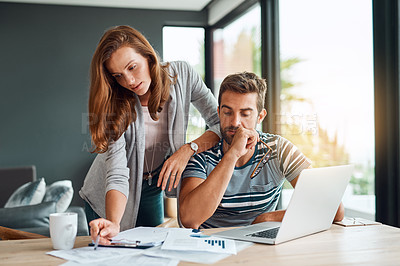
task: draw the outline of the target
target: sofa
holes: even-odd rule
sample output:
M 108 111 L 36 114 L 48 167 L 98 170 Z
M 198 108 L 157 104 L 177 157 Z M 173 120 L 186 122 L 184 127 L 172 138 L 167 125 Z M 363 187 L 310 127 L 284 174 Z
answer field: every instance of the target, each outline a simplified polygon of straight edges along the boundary
M 2 192 L 9 197 L 4 197 L 0 203 L 3 208 L 0 208 L 0 226 L 38 234 L 45 236 L 49 236 L 49 214 L 59 212 L 74 212 L 78 214 L 78 236 L 89 235 L 86 217 L 83 207 L 79 206 L 69 206 L 72 200 L 73 192 L 72 184 L 70 180 L 63 180 L 55 182 L 52 184 L 46 184 L 44 178 L 36 179 L 36 170 L 35 166 L 22 166 L 24 167 L 4 168 L 0 168 L 0 180 L 2 183 Z

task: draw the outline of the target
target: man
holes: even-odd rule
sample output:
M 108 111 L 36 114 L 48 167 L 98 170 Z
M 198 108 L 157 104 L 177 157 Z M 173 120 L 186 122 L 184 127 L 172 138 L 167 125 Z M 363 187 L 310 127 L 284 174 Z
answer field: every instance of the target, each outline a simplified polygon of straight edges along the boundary
M 274 211 L 280 196 L 281 189 L 286 178 L 294 188 L 299 175 L 302 170 L 310 167 L 311 163 L 292 143 L 280 136 L 256 131 L 256 125 L 262 122 L 267 113 L 264 108 L 265 94 L 267 89 L 265 80 L 258 77 L 252 73 L 244 72 L 227 76 L 221 84 L 218 101 L 218 109 L 222 138 L 219 144 L 209 150 L 193 156 L 189 162 L 182 176 L 183 178 L 179 199 L 180 206 L 179 213 L 182 225 L 188 228 L 205 228 L 239 226 L 268 221 L 282 221 L 285 210 Z M 334 220 L 341 220 L 344 215 L 344 209 L 341 203 Z

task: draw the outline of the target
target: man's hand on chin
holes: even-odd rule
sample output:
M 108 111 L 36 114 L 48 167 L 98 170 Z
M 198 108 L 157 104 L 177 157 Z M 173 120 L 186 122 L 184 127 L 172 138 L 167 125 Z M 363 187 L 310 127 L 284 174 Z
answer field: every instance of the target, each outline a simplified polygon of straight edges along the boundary
M 230 150 L 236 154 L 240 157 L 247 153 L 250 150 L 254 148 L 257 143 L 259 136 L 256 130 L 244 128 L 242 125 L 240 125 L 233 138 L 230 148 Z

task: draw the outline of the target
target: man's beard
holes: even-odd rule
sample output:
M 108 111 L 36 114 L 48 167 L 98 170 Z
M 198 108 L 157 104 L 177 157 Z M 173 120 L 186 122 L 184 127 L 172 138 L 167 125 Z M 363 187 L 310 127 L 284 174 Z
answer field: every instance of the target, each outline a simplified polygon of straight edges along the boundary
M 221 132 L 222 138 L 228 145 L 232 145 L 231 144 L 233 140 L 234 135 L 228 135 L 227 132 L 233 130 L 233 131 L 237 131 L 239 127 L 229 126 L 231 127 L 227 127 L 223 129 L 221 127 Z

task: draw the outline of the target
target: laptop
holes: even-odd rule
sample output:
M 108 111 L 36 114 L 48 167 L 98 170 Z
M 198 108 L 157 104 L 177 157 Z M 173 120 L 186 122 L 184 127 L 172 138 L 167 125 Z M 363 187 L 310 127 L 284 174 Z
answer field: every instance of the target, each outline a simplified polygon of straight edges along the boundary
M 277 244 L 309 235 L 326 230 L 330 228 L 354 168 L 352 165 L 345 165 L 329 167 L 308 169 L 303 170 L 300 175 L 282 222 L 265 222 L 224 231 L 212 235 L 231 239 L 248 241 L 267 244 Z

